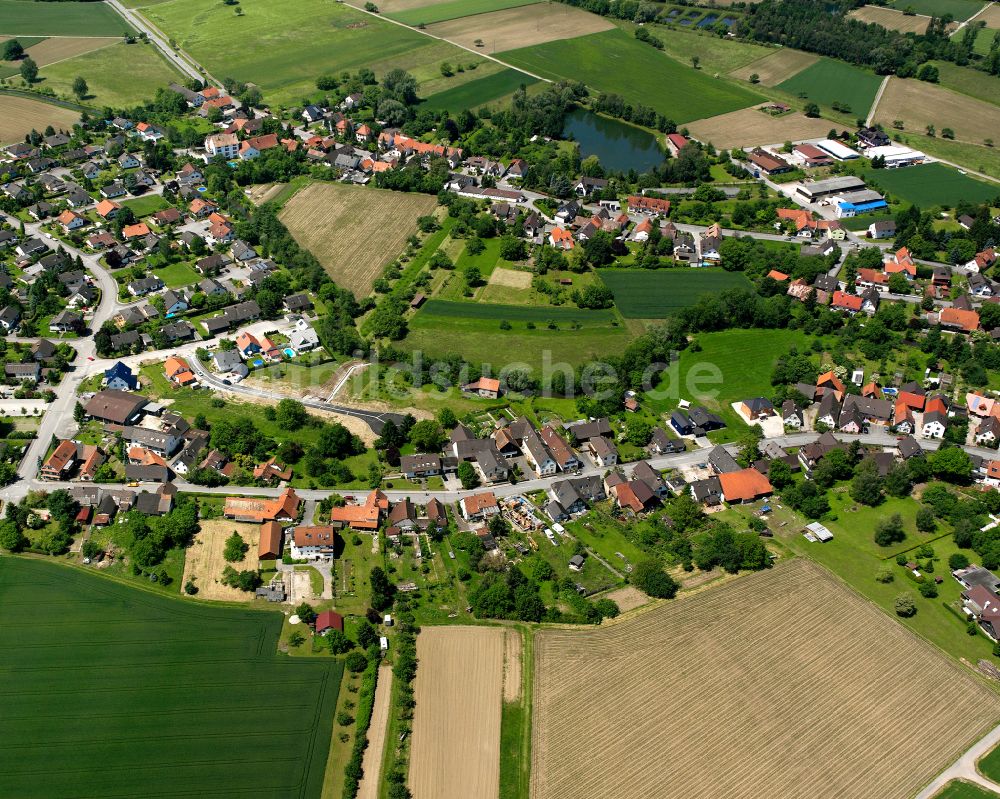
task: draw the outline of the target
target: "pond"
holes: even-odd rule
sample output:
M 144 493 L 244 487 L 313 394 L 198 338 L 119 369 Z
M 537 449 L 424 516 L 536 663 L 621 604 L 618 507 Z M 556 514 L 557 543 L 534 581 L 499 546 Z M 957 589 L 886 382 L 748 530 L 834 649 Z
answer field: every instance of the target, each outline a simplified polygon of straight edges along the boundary
M 619 121 L 599 116 L 587 110 L 578 108 L 570 112 L 566 118 L 563 135 L 578 142 L 582 158 L 595 154 L 605 169 L 623 172 L 633 169 L 639 173 L 647 172 L 663 163 L 664 155 L 655 137 L 648 132 Z

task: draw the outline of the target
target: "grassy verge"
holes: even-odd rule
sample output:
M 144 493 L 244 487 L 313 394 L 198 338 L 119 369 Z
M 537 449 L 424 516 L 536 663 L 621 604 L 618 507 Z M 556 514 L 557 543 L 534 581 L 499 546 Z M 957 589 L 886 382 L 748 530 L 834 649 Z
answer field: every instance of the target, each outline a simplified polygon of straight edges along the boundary
M 501 723 L 501 742 L 499 799 L 527 799 L 530 793 L 531 749 L 531 716 L 533 685 L 533 628 L 525 627 L 520 630 L 522 635 L 521 684 L 520 700 L 516 702 L 504 702 Z

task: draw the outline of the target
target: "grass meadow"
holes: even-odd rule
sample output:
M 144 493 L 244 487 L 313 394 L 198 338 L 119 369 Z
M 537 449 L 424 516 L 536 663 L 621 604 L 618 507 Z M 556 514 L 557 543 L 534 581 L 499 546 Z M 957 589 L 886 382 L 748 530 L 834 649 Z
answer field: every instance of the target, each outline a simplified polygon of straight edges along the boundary
M 483 13 L 487 13 L 504 9 L 521 7 L 535 4 L 540 0 L 445 0 L 447 1 L 416 8 L 387 13 L 386 17 L 411 26 L 416 26 L 424 24 L 431 24 Z
M 74 37 L 89 36 L 120 36 L 126 32 L 134 32 L 132 27 L 107 4 L 95 2 L 66 2 L 52 3 L 29 0 L 0 0 L 0 35 L 70 36 Z
M 279 613 L 231 609 L 166 597 L 53 563 L 7 557 L 0 560 L 0 642 L 5 652 L 0 689 L 4 712 L 0 717 L 0 795 L 29 799 L 71 795 L 171 797 L 318 797 L 322 784 L 342 670 L 339 662 L 314 659 L 294 661 L 275 653 L 283 618 Z
M 436 111 L 445 110 L 455 114 L 465 109 L 484 105 L 500 99 L 515 91 L 522 85 L 529 86 L 539 82 L 535 79 L 517 70 L 508 68 L 488 76 L 475 79 L 433 95 L 423 103 L 421 107 Z
M 631 338 L 613 311 L 591 311 L 562 307 L 542 307 L 456 302 L 431 299 L 409 322 L 409 333 L 399 346 L 433 357 L 458 353 L 473 363 L 491 363 L 500 368 L 513 361 L 523 362 L 536 369 L 541 366 L 546 352 L 552 363 L 563 362 L 576 365 L 599 359 L 620 351 Z M 500 330 L 501 321 L 510 322 L 511 330 Z
M 980 759 L 978 764 L 978 768 L 985 776 L 994 781 L 1000 780 L 1000 747 L 996 747 Z
M 78 75 L 84 77 L 89 86 L 89 95 L 85 102 L 96 107 L 130 107 L 152 98 L 158 88 L 180 79 L 180 73 L 150 44 L 130 44 L 118 43 L 69 59 L 41 67 L 39 71 L 41 86 L 51 89 L 61 96 L 72 98 L 72 83 Z
M 879 76 L 843 62 L 824 58 L 777 85 L 778 89 L 797 95 L 803 94 L 811 101 L 828 108 L 835 102 L 848 105 L 851 113 L 862 117 L 867 114 L 872 105 L 882 80 Z
M 454 64 L 462 57 L 462 52 L 415 32 L 338 4 L 313 5 L 284 3 L 277 0 L 242 0 L 243 16 L 236 16 L 232 8 L 221 3 L 208 5 L 198 0 L 170 0 L 148 8 L 144 13 L 213 74 L 255 82 L 265 93 L 268 100 L 278 103 L 294 103 L 315 91 L 316 76 L 371 66 L 379 76 L 393 67 L 408 69 L 421 61 L 423 48 L 445 49 Z
M 500 57 L 506 62 L 546 77 L 580 80 L 600 92 L 617 93 L 631 103 L 647 105 L 679 124 L 743 108 L 764 99 L 749 89 L 715 78 L 678 61 L 635 39 L 620 29 L 503 52 Z
M 741 273 L 728 272 L 721 269 L 687 269 L 646 270 L 632 269 L 599 269 L 599 277 L 613 291 L 616 306 L 625 318 L 652 319 L 668 318 L 682 308 L 692 305 L 703 295 L 714 294 L 726 288 L 750 286 L 747 280 Z
M 718 414 L 726 421 L 727 428 L 719 433 L 720 439 L 731 440 L 747 429 L 745 421 L 732 410 L 730 403 L 749 397 L 771 396 L 770 376 L 775 362 L 793 346 L 801 344 L 801 334 L 790 330 L 733 330 L 702 334 L 696 337 L 697 348 L 691 347 L 682 351 L 658 386 L 644 398 L 643 404 L 656 414 L 676 409 L 680 398 L 701 404 Z
M 953 206 L 963 200 L 974 202 L 992 201 L 1000 195 L 1000 185 L 987 183 L 962 174 L 958 170 L 940 163 L 933 163 L 892 170 L 864 170 L 863 175 L 867 183 L 877 185 L 880 189 L 901 200 L 925 208 L 937 205 Z

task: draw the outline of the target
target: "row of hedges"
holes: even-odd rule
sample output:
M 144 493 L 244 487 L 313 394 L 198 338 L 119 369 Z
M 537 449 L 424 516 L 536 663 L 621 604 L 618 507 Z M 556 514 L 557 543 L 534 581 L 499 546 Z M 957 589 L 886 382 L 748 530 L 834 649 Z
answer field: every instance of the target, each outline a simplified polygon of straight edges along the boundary
M 363 772 L 362 764 L 363 756 L 368 744 L 367 734 L 372 716 L 380 661 L 378 651 L 369 650 L 368 655 L 368 664 L 363 674 L 358 696 L 358 708 L 356 718 L 356 735 L 350 761 L 346 764 L 343 795 L 344 799 L 355 799 Z

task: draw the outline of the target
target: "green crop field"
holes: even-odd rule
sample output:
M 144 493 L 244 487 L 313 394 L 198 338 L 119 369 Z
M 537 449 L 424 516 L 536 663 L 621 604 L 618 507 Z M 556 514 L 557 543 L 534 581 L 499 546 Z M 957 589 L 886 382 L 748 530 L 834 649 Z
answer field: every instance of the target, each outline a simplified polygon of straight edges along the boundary
M 848 105 L 851 113 L 863 118 L 870 109 L 882 81 L 881 77 L 843 62 L 824 58 L 775 87 L 794 95 L 804 94 L 808 99 L 824 107 L 829 107 L 835 102 Z
M 275 652 L 282 621 L 281 613 L 223 608 L 157 595 L 55 563 L 0 557 L 0 645 L 4 651 L 0 682 L 0 795 L 22 799 L 51 799 L 58 796 L 147 797 L 318 797 L 321 791 L 342 670 L 341 663 L 314 659 L 294 661 Z
M 997 799 L 996 795 L 974 784 L 960 781 L 952 781 L 946 785 L 942 791 L 935 795 L 933 799 Z
M 496 371 L 511 362 L 523 362 L 538 370 L 546 356 L 553 363 L 580 364 L 599 359 L 620 351 L 631 338 L 613 310 L 590 311 L 574 308 L 501 305 L 431 299 L 409 322 L 410 332 L 400 345 L 406 349 L 421 352 L 429 358 L 457 353 L 473 363 L 491 363 Z M 500 330 L 501 321 L 510 322 L 511 330 Z
M 207 5 L 199 0 L 170 0 L 143 10 L 146 15 L 212 73 L 258 84 L 270 102 L 294 103 L 315 90 L 316 76 L 369 67 L 379 75 L 395 67 L 408 69 L 425 64 L 424 51 L 433 48 L 434 60 L 450 60 L 456 64 L 465 58 L 461 50 L 416 32 L 338 4 L 283 3 L 278 0 L 241 0 L 242 16 L 236 16 L 232 7 L 220 3 Z
M 431 96 L 421 107 L 433 110 L 447 110 L 454 114 L 464 109 L 477 107 L 497 100 L 511 93 L 522 85 L 529 86 L 539 81 L 515 69 L 502 69 L 504 70 L 482 78 L 478 78 L 451 89 L 447 89 Z
M 868 183 L 903 201 L 927 208 L 937 205 L 953 206 L 963 200 L 975 203 L 990 201 L 1000 196 L 1000 184 L 989 183 L 972 178 L 951 167 L 938 163 L 934 163 L 889 170 L 865 170 L 862 175 Z
M 978 768 L 985 776 L 994 781 L 1000 780 L 1000 745 L 981 758 L 978 763 Z
M 899 10 L 910 9 L 917 14 L 940 17 L 950 14 L 954 20 L 960 22 L 966 20 L 981 9 L 985 3 L 978 0 L 892 0 L 888 5 Z
M 978 70 L 967 67 L 962 67 L 948 62 L 936 61 L 932 63 L 939 69 L 940 78 L 939 82 L 941 86 L 995 105 L 1000 105 L 1000 77 L 992 76 Z M 988 45 L 991 38 L 981 31 L 977 39 L 977 44 L 984 38 Z
M 540 0 L 446 0 L 446 2 L 386 14 L 385 16 L 408 25 L 415 26 L 423 24 L 427 25 L 482 13 L 485 13 L 536 4 Z
M 685 269 L 646 270 L 630 269 L 599 269 L 599 276 L 614 294 L 616 306 L 625 318 L 656 319 L 667 318 L 680 309 L 692 305 L 703 295 L 714 294 L 726 288 L 749 286 L 749 282 L 742 274 L 716 269 Z
M 43 67 L 38 71 L 42 86 L 51 89 L 61 96 L 72 98 L 72 84 L 77 76 L 85 77 L 89 88 L 87 103 L 100 107 L 129 107 L 153 98 L 157 89 L 181 78 L 180 73 L 150 44 L 116 44 Z
M 98 2 L 36 2 L 32 0 L 0 0 L 0 35 L 70 36 L 74 37 L 93 36 L 119 36 L 126 32 L 134 32 L 133 28 L 107 4 Z
M 598 91 L 619 94 L 631 103 L 647 105 L 679 124 L 738 110 L 763 99 L 760 95 L 727 80 L 714 78 L 704 72 L 681 63 L 618 29 L 504 52 L 499 57 L 510 64 L 550 78 L 579 80 Z

